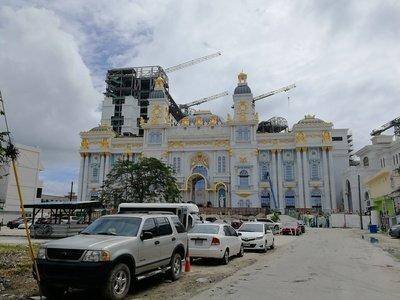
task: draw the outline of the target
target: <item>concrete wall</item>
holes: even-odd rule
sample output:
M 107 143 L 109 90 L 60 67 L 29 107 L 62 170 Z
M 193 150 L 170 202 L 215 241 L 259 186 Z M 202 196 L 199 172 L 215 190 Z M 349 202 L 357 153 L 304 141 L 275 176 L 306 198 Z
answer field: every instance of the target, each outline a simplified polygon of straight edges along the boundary
M 330 223 L 331 227 L 336 228 L 360 228 L 360 219 L 359 215 L 353 214 L 331 214 L 330 217 Z M 370 217 L 368 216 L 362 216 L 364 229 L 368 229 L 368 225 L 370 221 Z

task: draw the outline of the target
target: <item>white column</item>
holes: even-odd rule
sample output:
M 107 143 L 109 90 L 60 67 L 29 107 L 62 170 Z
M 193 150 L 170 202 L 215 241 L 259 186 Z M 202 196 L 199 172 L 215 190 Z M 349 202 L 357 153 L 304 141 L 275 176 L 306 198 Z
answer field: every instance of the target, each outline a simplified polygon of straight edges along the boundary
M 311 207 L 310 202 L 310 198 L 309 179 L 309 165 L 307 157 L 307 149 L 304 149 L 302 153 L 303 165 L 303 172 L 304 176 L 303 180 L 304 184 L 304 193 L 305 197 L 304 202 L 304 206 L 305 208 L 309 208 Z
M 336 198 L 336 194 L 334 176 L 333 162 L 332 153 L 332 149 L 328 147 L 327 151 L 329 167 L 329 180 L 330 184 L 331 200 L 331 207 L 332 209 L 336 209 L 337 207 Z
M 326 210 L 330 210 L 331 208 L 331 202 L 330 198 L 331 198 L 330 194 L 329 181 L 329 173 L 327 155 L 326 149 L 324 146 L 322 149 L 323 166 L 323 170 L 324 190 L 324 201 L 322 201 L 322 209 Z
M 272 185 L 271 189 L 273 189 L 274 197 L 275 195 L 275 200 L 278 206 L 278 198 L 277 183 L 278 181 L 277 176 L 277 172 L 276 155 L 276 151 L 274 148 L 271 152 L 272 165 L 271 176 Z M 271 194 L 271 201 L 273 201 L 272 196 Z
M 83 179 L 82 194 L 81 201 L 87 201 L 88 182 L 89 168 L 89 164 L 90 154 L 86 154 L 85 157 L 84 170 L 83 175 Z
M 297 173 L 298 193 L 299 194 L 298 199 L 296 205 L 298 208 L 303 206 L 304 202 L 303 180 L 302 164 L 301 157 L 301 153 L 302 149 L 301 148 L 297 148 L 296 151 L 296 155 Z
M 100 166 L 99 181 L 100 185 L 102 185 L 105 177 L 105 171 L 104 167 L 105 163 L 105 156 L 102 152 L 100 155 Z
M 104 177 L 105 179 L 110 170 L 110 155 L 111 155 L 110 153 L 106 153 L 105 156 L 105 173 Z
M 81 154 L 80 165 L 79 171 L 78 184 L 78 191 L 77 200 L 78 202 L 81 201 L 82 194 L 83 178 L 84 165 L 85 159 L 85 155 L 83 154 Z
M 277 179 L 277 187 L 278 190 L 277 195 L 277 204 L 282 212 L 284 212 L 284 201 L 283 188 L 282 169 L 282 152 L 279 148 L 277 151 Z

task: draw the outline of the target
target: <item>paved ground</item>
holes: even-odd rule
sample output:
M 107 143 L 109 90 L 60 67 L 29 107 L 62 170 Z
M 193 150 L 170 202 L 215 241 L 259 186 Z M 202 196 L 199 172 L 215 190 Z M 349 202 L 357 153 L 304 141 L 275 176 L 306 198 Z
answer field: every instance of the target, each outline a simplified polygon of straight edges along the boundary
M 330 229 L 310 229 L 307 234 L 284 246 L 270 255 L 262 256 L 255 265 L 243 269 L 213 286 L 206 291 L 197 295 L 194 299 L 318 299 L 400 299 L 400 263 L 396 261 L 379 247 L 362 238 L 359 230 Z

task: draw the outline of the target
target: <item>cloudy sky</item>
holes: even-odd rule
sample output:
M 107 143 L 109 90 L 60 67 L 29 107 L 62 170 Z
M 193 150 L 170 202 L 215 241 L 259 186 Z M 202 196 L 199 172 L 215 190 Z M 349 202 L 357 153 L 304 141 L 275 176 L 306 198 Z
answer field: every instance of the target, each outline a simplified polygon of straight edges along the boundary
M 147 65 L 169 66 L 218 51 L 224 54 L 219 58 L 170 74 L 171 92 L 177 102 L 182 103 L 226 90 L 232 91 L 236 84 L 236 74 L 243 69 L 248 75 L 249 85 L 255 95 L 296 82 L 297 88 L 290 92 L 290 102 L 284 93 L 256 103 L 262 120 L 275 116 L 283 116 L 292 124 L 309 113 L 334 123 L 335 128 L 352 128 L 356 149 L 368 142 L 370 130 L 399 115 L 400 77 L 400 1 L 231 1 L 88 1 L 14 1 L 0 0 L 0 88 L 6 101 L 9 121 L 15 140 L 20 143 L 41 147 L 44 170 L 42 175 L 47 193 L 63 194 L 68 192 L 69 181 L 77 179 L 79 160 L 77 152 L 79 144 L 79 132 L 96 126 L 99 121 L 105 74 L 108 68 Z M 231 101 L 231 95 L 199 108 L 210 108 L 215 112 L 225 116 Z

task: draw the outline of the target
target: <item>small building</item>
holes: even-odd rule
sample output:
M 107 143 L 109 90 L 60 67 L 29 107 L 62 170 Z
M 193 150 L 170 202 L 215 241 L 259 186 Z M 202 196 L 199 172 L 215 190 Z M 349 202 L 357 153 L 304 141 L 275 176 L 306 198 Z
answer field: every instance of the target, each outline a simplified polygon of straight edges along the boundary
M 18 144 L 14 145 L 18 149 L 19 153 L 17 160 L 17 168 L 23 199 L 26 204 L 31 204 L 40 203 L 42 195 L 43 183 L 39 177 L 40 173 L 43 169 L 41 162 L 41 152 L 39 148 Z M 0 218 L 5 222 L 20 216 L 20 205 L 15 178 L 15 177 L 11 163 L 0 166 Z

